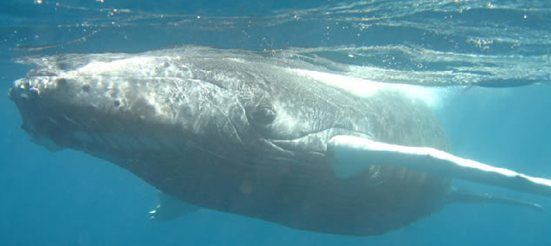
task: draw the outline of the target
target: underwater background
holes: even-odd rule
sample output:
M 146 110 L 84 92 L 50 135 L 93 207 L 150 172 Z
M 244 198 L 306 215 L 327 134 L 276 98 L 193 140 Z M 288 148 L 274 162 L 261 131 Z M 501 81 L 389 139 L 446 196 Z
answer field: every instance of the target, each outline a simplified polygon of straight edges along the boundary
M 51 152 L 33 143 L 20 127 L 21 119 L 14 104 L 7 98 L 7 92 L 15 79 L 25 76 L 30 67 L 17 63 L 21 57 L 71 53 L 114 52 L 136 52 L 189 45 L 196 45 L 294 55 L 303 59 L 318 57 L 327 59 L 325 66 L 346 67 L 345 74 L 379 81 L 423 84 L 429 86 L 447 86 L 451 96 L 436 111 L 450 139 L 451 153 L 543 177 L 551 177 L 551 25 L 551 1 L 431 1 L 425 0 L 411 1 L 275 1 L 215 0 L 211 1 L 95 0 L 5 0 L 0 2 L 0 90 L 5 93 L 0 100 L 0 245 L 444 245 L 551 245 L 551 200 L 459 181 L 456 186 L 473 191 L 491 193 L 539 203 L 548 208 L 545 214 L 526 209 L 492 204 L 453 204 L 404 228 L 380 236 L 356 237 L 333 235 L 297 230 L 250 218 L 204 209 L 178 219 L 162 223 L 149 220 L 148 212 L 157 205 L 157 191 L 128 172 L 105 161 L 71 150 Z

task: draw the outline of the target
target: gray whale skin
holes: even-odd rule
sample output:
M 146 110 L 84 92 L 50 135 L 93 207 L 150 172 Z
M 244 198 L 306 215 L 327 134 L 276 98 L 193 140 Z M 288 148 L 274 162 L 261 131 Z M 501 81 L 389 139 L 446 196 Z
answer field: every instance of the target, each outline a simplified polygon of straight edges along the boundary
M 188 47 L 135 54 L 78 54 L 26 59 L 37 66 L 25 77 L 17 81 L 9 93 L 22 115 L 22 127 L 34 141 L 51 149 L 70 148 L 107 160 L 131 172 L 163 193 L 182 201 L 197 206 L 261 219 L 300 229 L 327 233 L 353 235 L 374 235 L 400 228 L 441 208 L 446 203 L 456 167 L 465 168 L 449 160 L 453 169 L 418 168 L 400 164 L 412 154 L 393 150 L 385 152 L 390 156 L 368 161 L 362 167 L 362 160 L 376 155 L 364 145 L 333 140 L 337 136 L 345 136 L 401 146 L 421 146 L 446 149 L 445 138 L 430 110 L 424 103 L 411 99 L 398 90 L 373 89 L 372 95 L 360 98 L 343 89 L 323 83 L 315 75 L 332 75 L 313 65 L 282 58 L 268 57 L 243 51 L 220 50 L 197 47 Z M 366 154 L 353 161 L 361 167 L 344 176 L 337 175 L 340 168 L 347 168 L 347 150 Z M 539 183 L 529 182 L 527 190 L 545 185 L 546 179 Z M 431 153 L 426 154 L 439 166 L 443 160 Z M 470 179 L 470 173 L 466 172 L 458 178 Z M 483 175 L 472 180 L 486 182 Z M 500 181 L 489 183 L 510 187 Z M 505 177 L 498 170 L 497 179 Z

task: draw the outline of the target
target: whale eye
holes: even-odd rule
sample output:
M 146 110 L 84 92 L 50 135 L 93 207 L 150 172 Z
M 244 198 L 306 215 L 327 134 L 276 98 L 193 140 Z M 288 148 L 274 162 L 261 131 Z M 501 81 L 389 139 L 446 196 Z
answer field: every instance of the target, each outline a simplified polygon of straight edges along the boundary
M 254 110 L 251 115 L 251 116 L 255 123 L 266 125 L 270 124 L 274 121 L 276 117 L 276 113 L 271 106 L 267 105 L 258 105 Z

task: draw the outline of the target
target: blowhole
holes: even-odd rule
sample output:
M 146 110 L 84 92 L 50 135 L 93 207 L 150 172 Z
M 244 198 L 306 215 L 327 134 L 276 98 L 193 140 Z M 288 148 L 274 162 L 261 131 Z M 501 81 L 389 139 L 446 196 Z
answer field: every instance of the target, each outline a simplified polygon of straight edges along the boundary
M 119 107 L 121 104 L 120 100 L 116 100 L 115 99 L 114 104 L 115 107 Z
M 89 85 L 83 85 L 82 88 L 83 91 L 86 92 L 90 92 L 90 88 L 91 89 Z

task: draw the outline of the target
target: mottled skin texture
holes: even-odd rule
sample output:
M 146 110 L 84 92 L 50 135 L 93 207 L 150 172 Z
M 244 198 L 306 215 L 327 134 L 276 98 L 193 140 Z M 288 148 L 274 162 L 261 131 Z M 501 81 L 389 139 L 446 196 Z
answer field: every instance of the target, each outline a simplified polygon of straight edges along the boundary
M 338 133 L 363 136 L 391 143 L 444 148 L 444 141 L 436 120 L 425 106 L 411 101 L 394 92 L 381 92 L 369 98 L 361 99 L 312 79 L 295 74 L 287 67 L 302 66 L 309 69 L 309 64 L 294 63 L 284 59 L 267 58 L 252 54 L 201 48 L 187 48 L 134 55 L 111 54 L 97 55 L 71 55 L 31 60 L 39 66 L 12 88 L 10 95 L 21 111 L 24 129 L 38 142 L 44 144 L 53 142 L 58 147 L 73 148 L 110 161 L 128 170 L 163 192 L 198 206 L 254 217 L 296 228 L 329 233 L 356 235 L 374 235 L 402 227 L 438 209 L 448 189 L 448 180 L 404 169 L 373 166 L 369 171 L 345 180 L 335 178 L 325 151 L 327 140 Z M 107 66 L 82 68 L 97 61 L 107 62 Z

